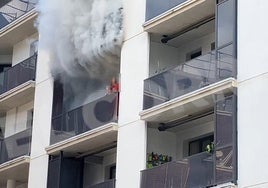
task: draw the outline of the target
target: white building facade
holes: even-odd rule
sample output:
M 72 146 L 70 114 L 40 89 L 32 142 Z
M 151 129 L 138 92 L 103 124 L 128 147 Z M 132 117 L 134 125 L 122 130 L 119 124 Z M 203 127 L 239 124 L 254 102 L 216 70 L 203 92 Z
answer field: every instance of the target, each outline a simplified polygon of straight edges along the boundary
M 268 187 L 268 171 L 265 164 L 268 157 L 268 152 L 264 149 L 266 137 L 266 116 L 268 68 L 264 44 L 268 39 L 266 35 L 268 28 L 265 24 L 268 2 L 264 0 L 251 1 L 247 0 L 123 0 L 123 39 L 118 65 L 104 71 L 113 73 L 100 82 L 95 78 L 80 76 L 72 78 L 82 82 L 78 95 L 70 95 L 75 82 L 64 76 L 51 73 L 51 53 L 47 48 L 47 41 L 43 31 L 36 29 L 37 10 L 35 1 L 7 0 L 0 4 L 0 188 L 154 188 L 192 188 L 215 187 L 262 188 Z M 107 92 L 102 83 L 108 84 L 114 76 L 119 83 L 119 90 L 115 89 Z M 94 86 L 93 92 L 88 94 L 86 81 Z M 86 102 L 79 102 L 81 96 L 86 97 Z

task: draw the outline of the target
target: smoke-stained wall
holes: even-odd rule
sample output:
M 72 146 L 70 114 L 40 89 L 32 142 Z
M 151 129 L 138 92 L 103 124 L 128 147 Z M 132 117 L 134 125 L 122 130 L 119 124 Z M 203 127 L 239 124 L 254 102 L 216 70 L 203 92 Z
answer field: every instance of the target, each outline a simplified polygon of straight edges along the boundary
M 120 56 L 123 34 L 122 23 L 123 17 L 121 0 L 40 0 L 38 7 L 40 14 L 37 25 L 39 29 L 40 37 L 40 41 L 42 41 L 42 49 L 47 51 L 50 56 L 50 62 L 51 72 L 54 77 L 59 77 L 63 84 L 65 105 L 68 109 L 73 108 L 87 102 L 94 100 L 95 98 L 105 94 L 105 86 L 110 83 L 111 78 L 119 75 Z

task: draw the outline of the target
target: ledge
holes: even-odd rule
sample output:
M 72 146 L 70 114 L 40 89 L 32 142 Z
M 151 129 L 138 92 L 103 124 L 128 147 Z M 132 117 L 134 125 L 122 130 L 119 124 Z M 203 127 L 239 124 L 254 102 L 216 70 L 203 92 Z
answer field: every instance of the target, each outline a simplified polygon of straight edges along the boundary
M 144 30 L 151 33 L 166 34 L 173 34 L 177 32 L 180 30 L 190 26 L 207 17 L 210 17 L 215 14 L 215 0 L 188 0 L 165 12 L 147 21 L 143 24 Z
M 14 168 L 17 166 L 27 163 L 28 165 L 30 162 L 30 156 L 23 156 L 16 158 L 12 160 L 6 162 L 2 164 L 0 164 L 0 173 L 9 169 Z
M 31 80 L 28 81 L 0 95 L 0 111 L 5 111 L 10 109 L 16 106 L 18 106 L 26 103 L 29 102 L 34 99 L 35 81 Z
M 223 94 L 232 92 L 233 88 L 237 88 L 237 81 L 233 78 L 229 78 L 224 80 L 223 80 L 197 90 L 176 98 L 143 111 L 140 114 L 141 119 L 150 122 L 166 122 L 171 121 L 180 117 L 189 115 L 189 113 L 194 113 L 194 111 L 199 111 L 213 106 L 214 102 L 213 94 Z M 197 110 L 196 105 L 199 105 L 198 109 Z
M 0 52 L 2 52 L 2 54 L 11 54 L 14 45 L 28 37 L 36 33 L 37 33 L 37 27 L 36 29 L 34 25 L 35 19 L 36 19 L 38 14 L 35 8 L 18 18 L 1 29 L 0 30 Z
M 80 154 L 86 152 L 93 151 L 106 145 L 108 145 L 114 142 L 116 142 L 117 138 L 118 124 L 116 123 L 110 123 L 103 126 L 94 129 L 76 136 L 70 138 L 65 140 L 46 147 L 46 150 L 49 155 L 57 155 L 62 151 L 69 153 L 76 154 Z
M 6 33 L 7 32 L 8 32 L 19 25 L 20 25 L 27 21 L 28 20 L 29 20 L 37 16 L 38 12 L 37 14 L 36 8 L 33 8 L 33 9 L 16 19 L 1 29 L 0 30 L 0 37 Z

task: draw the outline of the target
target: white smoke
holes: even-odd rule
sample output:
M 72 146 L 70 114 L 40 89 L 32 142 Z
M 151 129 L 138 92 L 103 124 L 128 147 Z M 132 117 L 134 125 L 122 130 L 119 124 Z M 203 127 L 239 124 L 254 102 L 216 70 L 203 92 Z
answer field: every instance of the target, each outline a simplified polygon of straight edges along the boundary
M 69 93 L 69 96 L 65 95 L 72 100 L 86 100 L 87 96 L 83 93 L 94 93 L 96 89 L 105 88 L 111 77 L 116 75 L 119 71 L 120 55 L 123 34 L 122 27 L 122 4 L 121 0 L 39 0 L 38 11 L 40 12 L 38 20 L 38 28 L 43 48 L 50 53 L 50 65 L 52 74 L 56 76 L 60 73 L 66 89 L 65 93 Z

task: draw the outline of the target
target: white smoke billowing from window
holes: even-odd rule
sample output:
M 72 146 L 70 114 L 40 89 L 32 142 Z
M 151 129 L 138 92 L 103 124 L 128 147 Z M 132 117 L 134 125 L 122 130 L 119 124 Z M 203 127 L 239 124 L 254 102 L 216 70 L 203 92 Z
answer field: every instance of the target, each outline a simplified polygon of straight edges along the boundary
M 66 101 L 71 101 L 80 100 L 74 103 L 79 103 L 90 100 L 90 95 L 95 95 L 105 89 L 105 85 L 110 81 L 111 77 L 115 76 L 119 73 L 120 55 L 123 35 L 122 24 L 122 4 L 121 0 L 39 0 L 38 11 L 40 12 L 38 20 L 38 26 L 40 37 L 40 42 L 45 50 L 49 51 L 51 72 L 55 76 L 60 74 L 64 85 Z

